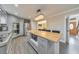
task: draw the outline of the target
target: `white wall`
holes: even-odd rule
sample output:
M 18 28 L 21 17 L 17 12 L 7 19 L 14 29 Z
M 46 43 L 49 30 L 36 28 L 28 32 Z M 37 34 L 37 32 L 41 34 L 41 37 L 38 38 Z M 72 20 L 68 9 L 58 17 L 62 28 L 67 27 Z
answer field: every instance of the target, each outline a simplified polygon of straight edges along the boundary
M 75 14 L 79 14 L 79 9 L 74 9 L 76 10 L 72 10 L 68 12 L 67 10 L 67 13 L 61 14 L 62 15 L 53 16 L 51 15 L 47 16 L 48 28 L 49 29 L 51 29 L 60 30 L 62 34 L 61 37 L 62 35 L 62 40 L 61 41 L 65 42 L 66 38 L 66 21 L 65 16 L 74 15 Z M 49 16 L 50 16 L 50 17 L 49 18 Z
M 8 15 L 7 23 L 8 27 L 8 32 L 11 32 L 13 29 L 13 23 L 19 23 L 20 25 L 20 34 L 18 35 L 23 35 L 24 31 L 23 33 L 23 26 L 24 20 L 11 15 Z

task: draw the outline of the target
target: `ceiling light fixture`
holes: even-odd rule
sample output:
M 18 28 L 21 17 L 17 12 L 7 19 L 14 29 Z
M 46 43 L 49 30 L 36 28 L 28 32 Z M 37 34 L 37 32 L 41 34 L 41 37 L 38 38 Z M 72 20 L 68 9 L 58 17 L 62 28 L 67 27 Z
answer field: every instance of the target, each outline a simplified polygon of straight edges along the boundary
M 44 20 L 44 14 L 41 14 L 41 9 L 36 10 L 37 13 L 39 13 L 39 15 L 35 17 L 35 21 Z
M 42 9 L 39 9 L 38 8 L 37 13 L 42 11 L 40 10 Z
M 38 15 L 35 19 L 35 21 L 43 20 L 44 18 L 44 16 L 45 15 L 42 14 Z

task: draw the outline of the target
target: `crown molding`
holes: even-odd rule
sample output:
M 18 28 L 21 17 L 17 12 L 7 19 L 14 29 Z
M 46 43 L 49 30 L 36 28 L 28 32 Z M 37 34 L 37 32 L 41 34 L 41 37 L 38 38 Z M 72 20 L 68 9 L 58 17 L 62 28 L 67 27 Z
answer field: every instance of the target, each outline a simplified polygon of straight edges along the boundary
M 53 17 L 57 16 L 68 13 L 76 10 L 79 9 L 79 7 L 75 7 L 77 8 L 70 9 L 63 12 L 58 13 L 54 15 L 48 17 Z

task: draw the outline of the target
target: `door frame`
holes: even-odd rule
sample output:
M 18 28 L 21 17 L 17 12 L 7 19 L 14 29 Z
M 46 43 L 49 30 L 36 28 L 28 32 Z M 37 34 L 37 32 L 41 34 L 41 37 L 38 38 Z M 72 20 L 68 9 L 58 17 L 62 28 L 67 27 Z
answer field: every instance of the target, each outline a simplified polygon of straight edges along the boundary
M 68 35 L 69 37 L 68 32 L 68 26 L 69 22 L 68 19 L 69 21 L 69 16 L 66 16 L 65 21 L 66 19 L 66 42 L 64 43 L 69 44 Z

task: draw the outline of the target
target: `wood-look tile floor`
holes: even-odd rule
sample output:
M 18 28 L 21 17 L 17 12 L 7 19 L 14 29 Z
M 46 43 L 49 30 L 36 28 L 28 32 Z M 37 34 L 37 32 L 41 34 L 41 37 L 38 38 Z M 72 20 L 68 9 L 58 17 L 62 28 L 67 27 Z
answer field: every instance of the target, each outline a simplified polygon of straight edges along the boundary
M 8 46 L 7 51 L 8 54 L 36 54 L 36 53 L 30 45 L 28 44 L 27 37 L 22 36 L 15 39 L 13 39 L 9 42 Z
M 67 45 L 63 44 L 65 43 L 60 43 L 60 54 L 79 54 L 79 38 L 73 37 L 69 37 L 69 44 Z M 62 48 L 62 46 L 63 46 L 63 47 Z

